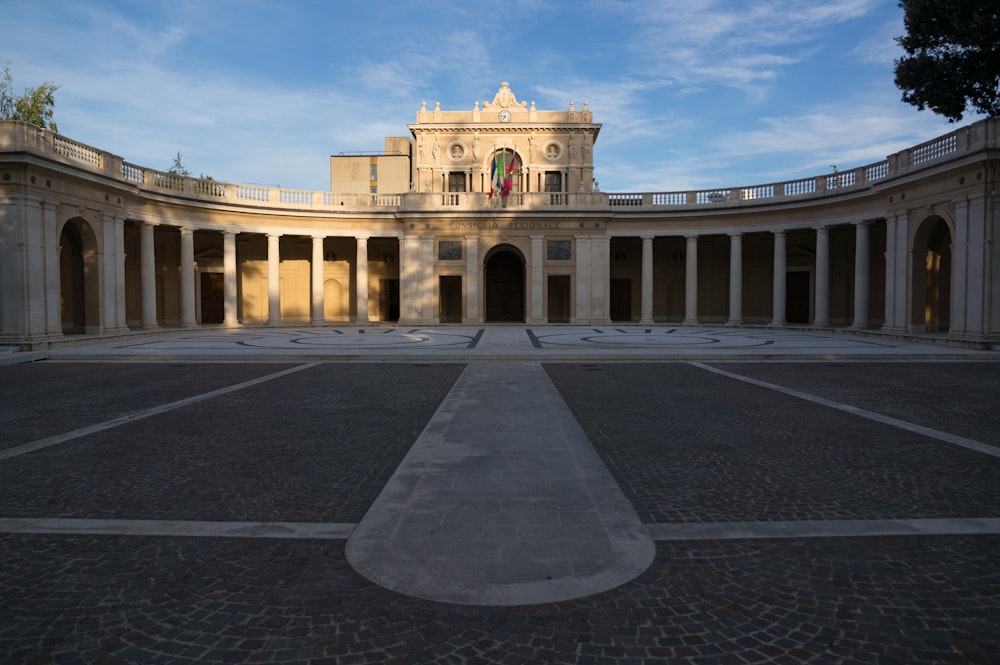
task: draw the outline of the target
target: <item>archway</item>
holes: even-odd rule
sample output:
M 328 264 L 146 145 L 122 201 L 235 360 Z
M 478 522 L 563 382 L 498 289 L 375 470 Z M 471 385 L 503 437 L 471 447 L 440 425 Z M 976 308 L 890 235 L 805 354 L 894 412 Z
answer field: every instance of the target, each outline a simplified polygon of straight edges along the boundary
M 951 232 L 946 222 L 941 217 L 933 216 L 923 221 L 918 228 L 913 240 L 912 267 L 912 295 L 911 328 L 914 332 L 941 333 L 948 332 L 950 325 L 952 252 L 951 245 Z
M 523 322 L 525 318 L 525 262 L 519 251 L 512 246 L 504 245 L 495 249 L 487 259 L 485 266 L 486 322 Z
M 98 267 L 97 262 L 98 252 L 96 238 L 89 224 L 84 219 L 74 218 L 65 224 L 60 235 L 59 263 L 60 267 L 60 306 L 61 328 L 63 334 L 95 334 L 100 332 Z

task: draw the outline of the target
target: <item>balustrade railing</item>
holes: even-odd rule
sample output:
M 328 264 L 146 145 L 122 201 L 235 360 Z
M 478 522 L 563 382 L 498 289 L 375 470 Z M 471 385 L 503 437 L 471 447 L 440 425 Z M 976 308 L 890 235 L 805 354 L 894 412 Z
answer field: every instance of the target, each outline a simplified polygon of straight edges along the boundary
M 942 137 L 916 147 L 912 149 L 912 155 L 911 164 L 918 165 L 938 158 L 956 152 L 958 148 L 958 139 L 957 134 L 953 133 L 952 134 Z
M 59 135 L 52 135 L 52 141 L 53 151 L 58 154 L 73 160 L 99 168 L 103 168 L 103 152 Z
M 776 203 L 786 198 L 803 198 L 834 195 L 846 190 L 861 191 L 872 183 L 923 168 L 938 160 L 960 154 L 1000 148 L 1000 119 L 986 119 L 941 137 L 891 155 L 887 159 L 850 170 L 790 181 L 733 188 L 650 193 L 562 192 L 515 192 L 501 201 L 492 201 L 483 192 L 379 194 L 346 194 L 227 183 L 205 178 L 192 178 L 145 168 L 125 161 L 119 157 L 27 123 L 16 121 L 0 121 L 0 153 L 10 150 L 31 151 L 55 155 L 55 160 L 96 171 L 157 193 L 215 200 L 246 206 L 279 204 L 290 208 L 340 210 L 354 210 L 367 208 L 416 210 L 439 206 L 462 209 L 571 207 L 583 209 L 668 207 L 690 209 L 707 206 L 724 208 Z

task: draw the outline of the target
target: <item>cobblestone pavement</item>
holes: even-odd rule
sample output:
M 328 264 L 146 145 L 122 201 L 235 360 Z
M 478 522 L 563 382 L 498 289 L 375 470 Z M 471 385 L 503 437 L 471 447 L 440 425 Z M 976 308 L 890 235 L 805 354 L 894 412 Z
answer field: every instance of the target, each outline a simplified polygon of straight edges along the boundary
M 615 590 L 575 600 L 515 608 L 474 607 L 434 603 L 395 594 L 364 580 L 347 565 L 341 540 L 0 533 L 0 662 L 7 663 L 863 663 L 999 663 L 1000 659 L 1000 535 L 696 540 L 659 541 L 655 561 L 645 573 Z M 357 522 L 459 375 L 461 364 L 395 363 L 322 363 L 0 461 L 0 517 Z M 746 521 L 1000 517 L 1000 459 L 712 373 L 690 363 L 548 363 L 545 368 L 642 519 L 649 524 Z M 0 449 L 271 375 L 290 366 L 264 363 L 48 363 L 0 367 Z M 1000 365 L 993 363 L 718 363 L 724 369 L 995 445 L 1000 427 Z

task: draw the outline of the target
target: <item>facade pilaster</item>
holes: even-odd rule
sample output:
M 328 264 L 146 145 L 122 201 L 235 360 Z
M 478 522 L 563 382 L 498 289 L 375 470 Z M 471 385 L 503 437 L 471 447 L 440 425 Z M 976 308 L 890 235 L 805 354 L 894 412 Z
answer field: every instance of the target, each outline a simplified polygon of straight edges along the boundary
M 141 324 L 143 328 L 153 329 L 158 327 L 157 317 L 155 261 L 155 224 L 143 222 L 140 228 L 140 274 L 142 299 L 141 306 Z
M 592 296 L 591 279 L 591 262 L 592 258 L 591 239 L 590 235 L 579 235 L 575 237 L 576 263 L 576 297 L 575 318 L 572 322 L 576 324 L 591 324 L 591 300 Z
M 117 331 L 128 331 L 126 312 L 126 293 L 125 266 L 126 262 L 125 241 L 125 221 L 116 217 L 113 221 L 113 239 L 115 250 L 115 278 L 116 292 L 114 325 Z M 106 236 L 105 243 L 109 240 Z
M 356 323 L 367 323 L 369 319 L 369 281 L 368 258 L 368 235 L 358 235 L 356 239 Z
M 774 238 L 773 267 L 772 317 L 771 326 L 785 326 L 786 306 L 786 235 L 784 230 L 773 231 Z
M 685 316 L 683 324 L 688 325 L 697 325 L 698 321 L 698 236 L 686 236 L 685 273 Z
M 742 326 L 742 233 L 732 233 L 730 237 L 730 272 L 729 295 L 729 316 L 726 326 Z
M 976 231 L 970 229 L 969 199 L 965 197 L 954 201 L 954 231 L 951 250 L 952 255 L 951 296 L 949 322 L 949 335 L 965 336 L 968 329 L 976 330 L 976 323 L 968 321 L 968 313 L 976 309 L 968 307 L 968 302 L 975 302 L 981 298 L 982 265 L 976 266 L 977 258 L 972 253 L 972 236 Z M 972 273 L 978 277 L 972 279 Z
M 401 323 L 413 324 L 418 322 L 422 308 L 422 267 L 420 263 L 420 239 L 416 236 L 405 236 L 401 242 Z
M 480 278 L 479 269 L 479 237 L 474 235 L 465 236 L 466 264 L 466 278 L 465 282 L 466 298 L 466 307 L 464 323 L 482 323 L 482 318 L 479 311 Z
M 48 339 L 62 338 L 61 312 L 58 294 L 60 293 L 60 237 L 56 206 L 50 203 L 43 203 L 41 208 L 42 226 L 42 237 L 43 279 L 40 285 L 46 290 L 42 295 L 30 290 L 31 298 L 36 299 L 39 295 L 43 298 L 42 303 L 35 302 L 29 306 L 33 308 L 44 307 L 44 326 L 41 333 Z M 125 328 L 124 308 L 121 318 L 123 328 Z M 123 252 L 121 261 L 125 261 Z M 29 289 L 34 289 L 29 282 Z
M 539 235 L 531 235 L 530 240 L 530 286 L 529 290 L 530 298 L 530 315 L 526 323 L 533 324 L 541 324 L 546 322 L 543 310 L 543 296 L 544 292 L 543 283 L 543 251 L 544 237 Z
M 267 234 L 268 294 L 268 325 L 279 325 L 281 321 L 280 276 L 280 234 Z
M 183 226 L 180 230 L 180 247 L 181 251 L 180 264 L 180 278 L 179 282 L 180 294 L 180 304 L 181 326 L 186 327 L 193 327 L 197 325 L 195 309 L 195 276 L 193 228 Z
M 815 310 L 813 322 L 813 326 L 820 327 L 829 327 L 830 273 L 830 249 L 829 226 L 818 226 L 816 230 L 816 254 L 815 263 L 816 267 L 815 288 Z
M 224 290 L 224 326 L 233 327 L 238 326 L 238 296 L 236 234 L 232 232 L 224 232 L 223 255 Z
M 854 278 L 854 313 L 852 329 L 860 330 L 869 326 L 870 259 L 870 222 L 862 221 L 855 224 L 855 255 Z
M 640 313 L 639 324 L 653 324 L 653 285 L 654 277 L 653 272 L 654 268 L 653 259 L 653 236 L 642 236 L 642 243 L 641 288 Z
M 311 271 L 311 323 L 315 325 L 323 323 L 325 318 L 325 290 L 324 267 L 324 235 L 312 236 Z
M 421 236 L 420 241 L 420 254 L 421 265 L 425 267 L 425 275 L 427 280 L 421 313 L 421 321 L 428 324 L 436 324 L 440 322 L 438 292 L 438 282 L 434 269 L 434 236 Z
M 591 273 L 590 277 L 591 289 L 591 322 L 596 325 L 607 325 L 611 324 L 610 313 L 610 301 L 608 296 L 610 285 L 610 250 L 611 246 L 610 237 L 606 236 L 591 236 Z
M 886 303 L 885 322 L 882 329 L 888 332 L 903 333 L 908 329 L 907 313 L 911 287 L 907 275 L 909 268 L 908 233 L 908 218 L 906 213 L 892 215 L 887 219 L 886 276 Z

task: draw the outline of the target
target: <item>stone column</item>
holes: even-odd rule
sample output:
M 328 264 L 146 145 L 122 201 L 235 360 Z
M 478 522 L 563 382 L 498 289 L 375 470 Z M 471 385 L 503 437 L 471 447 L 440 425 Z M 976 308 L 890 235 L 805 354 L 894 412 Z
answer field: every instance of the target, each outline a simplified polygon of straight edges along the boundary
M 280 234 L 267 234 L 268 287 L 268 325 L 279 325 L 281 321 L 280 303 Z
M 591 245 L 590 236 L 578 235 L 575 239 L 575 245 L 576 317 L 572 322 L 578 324 L 591 324 L 591 299 L 592 295 L 591 286 Z
M 400 242 L 400 281 L 401 314 L 400 323 L 412 324 L 418 322 L 422 304 L 420 289 L 421 279 L 419 257 L 419 238 L 414 236 L 404 236 Z
M 54 339 L 62 337 L 60 291 L 60 244 L 61 240 L 58 228 L 57 213 L 54 205 L 42 203 L 41 218 L 43 265 L 42 270 L 44 278 L 39 285 L 45 290 L 40 294 L 32 293 L 32 298 L 40 296 L 44 305 L 44 324 L 41 330 L 47 338 Z M 120 303 L 122 330 L 127 329 L 124 312 L 124 291 Z M 29 318 L 34 327 L 37 303 L 30 301 L 30 311 Z M 121 256 L 124 263 L 124 250 L 123 223 L 119 223 L 121 234 Z M 122 265 L 121 279 L 120 284 L 124 285 L 124 266 Z M 33 335 L 38 331 L 33 328 L 27 332 Z M 34 290 L 29 276 L 29 290 Z M 30 198 L 25 204 L 31 204 Z M 26 228 L 25 231 L 30 233 L 30 229 Z
M 324 268 L 324 236 L 312 236 L 311 279 L 311 324 L 323 324 L 325 316 L 325 291 Z
M 193 228 L 183 226 L 180 231 L 180 250 L 181 248 L 179 285 L 180 291 L 180 310 L 181 326 L 186 327 L 195 327 L 197 323 L 195 309 L 195 278 L 194 255 Z
M 532 235 L 530 239 L 531 247 L 530 266 L 530 312 L 527 322 L 533 324 L 545 323 L 546 319 L 543 310 L 544 279 L 543 260 L 543 246 L 544 236 Z
M 470 235 L 465 237 L 466 265 L 466 280 L 465 284 L 466 294 L 466 312 L 465 323 L 482 323 L 479 307 L 479 268 L 478 257 L 479 253 L 478 246 L 478 236 Z
M 653 236 L 642 236 L 641 293 L 640 324 L 653 324 L 653 283 L 654 279 L 653 252 Z
M 774 231 L 773 271 L 772 320 L 770 326 L 781 326 L 785 325 L 786 307 L 786 241 L 785 230 Z
M 815 310 L 813 326 L 820 327 L 825 327 L 829 325 L 830 268 L 829 227 L 825 226 L 816 227 L 816 245 Z
M 687 245 L 686 250 L 685 299 L 685 318 L 682 324 L 695 326 L 698 322 L 698 236 L 686 236 Z
M 594 325 L 607 325 L 611 324 L 610 315 L 610 301 L 608 297 L 610 285 L 610 236 L 591 236 L 591 319 Z
M 730 237 L 730 278 L 729 301 L 729 317 L 726 326 L 742 326 L 742 233 L 732 233 Z
M 117 330 L 128 331 L 126 312 L 126 291 L 125 266 L 126 262 L 125 243 L 125 225 L 123 219 L 115 219 L 114 224 L 115 264 L 115 280 L 117 287 L 117 295 L 115 317 L 115 326 Z
M 911 288 L 908 272 L 909 268 L 908 231 L 908 216 L 903 213 L 889 216 L 887 220 L 886 253 L 886 303 L 885 322 L 882 329 L 891 332 L 906 332 L 909 326 L 908 311 L 908 293 Z
M 224 325 L 230 327 L 238 326 L 238 300 L 236 234 L 232 232 L 224 232 L 224 255 L 223 259 L 224 283 Z
M 158 327 L 157 319 L 155 265 L 155 243 L 154 234 L 155 224 L 143 222 L 140 228 L 140 245 L 141 261 L 140 265 L 141 275 L 141 323 L 143 328 L 150 329 Z
M 356 265 L 355 269 L 356 281 L 356 323 L 367 323 L 369 319 L 369 290 L 368 253 L 368 236 L 356 236 Z
M 440 323 L 439 309 L 438 278 L 434 270 L 434 236 L 421 236 L 420 241 L 420 262 L 423 267 L 426 280 L 424 286 L 423 308 L 421 314 L 421 322 L 428 324 Z
M 870 222 L 862 221 L 855 224 L 856 237 L 855 248 L 854 285 L 854 315 L 851 328 L 859 330 L 868 327 L 869 323 L 870 254 Z

